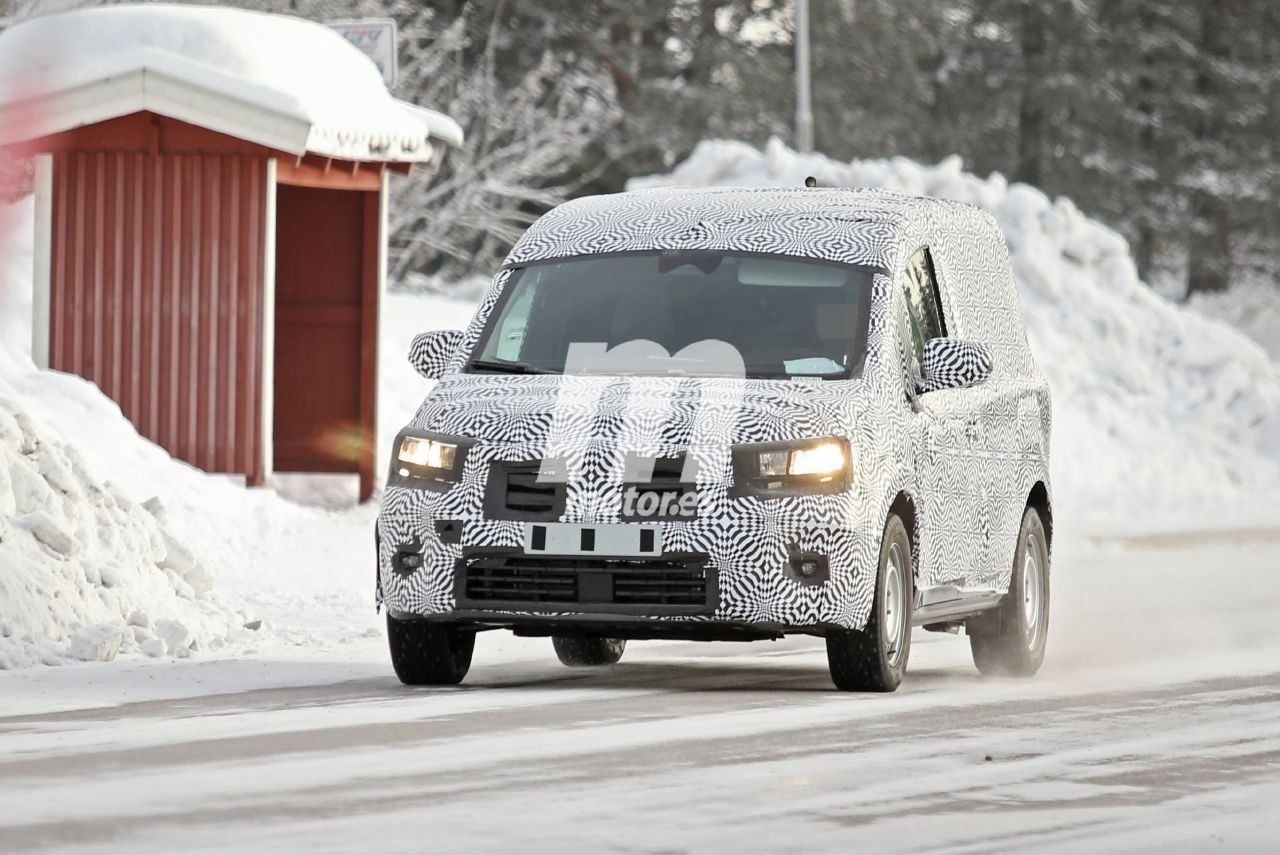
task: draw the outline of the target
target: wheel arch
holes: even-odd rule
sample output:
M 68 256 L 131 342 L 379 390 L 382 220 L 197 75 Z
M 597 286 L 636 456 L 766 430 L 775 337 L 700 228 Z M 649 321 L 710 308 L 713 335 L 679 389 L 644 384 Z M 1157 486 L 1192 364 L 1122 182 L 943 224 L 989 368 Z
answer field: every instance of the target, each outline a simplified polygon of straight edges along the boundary
M 1030 491 L 1027 502 L 1027 507 L 1037 509 L 1045 526 L 1048 547 L 1052 547 L 1054 526 L 1053 522 L 1052 505 L 1047 486 L 1044 481 L 1037 481 Z
M 905 491 L 899 491 L 890 504 L 886 517 L 890 514 L 896 514 L 903 522 L 906 528 L 911 547 L 912 568 L 913 584 L 918 584 L 920 565 L 920 546 L 918 534 L 919 528 L 915 501 L 911 494 Z

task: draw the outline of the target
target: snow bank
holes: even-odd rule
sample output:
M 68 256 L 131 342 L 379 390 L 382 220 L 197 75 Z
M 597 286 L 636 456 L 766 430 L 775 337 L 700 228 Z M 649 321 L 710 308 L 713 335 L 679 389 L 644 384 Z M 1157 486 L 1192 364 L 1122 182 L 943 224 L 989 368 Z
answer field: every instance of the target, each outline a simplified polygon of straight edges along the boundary
M 1267 351 L 1273 360 L 1280 360 L 1280 284 L 1255 278 L 1240 284 L 1223 293 L 1197 293 L 1192 295 L 1186 305 L 1199 313 L 1227 322 L 1247 335 Z
M 242 616 L 210 594 L 213 576 L 167 526 L 165 506 L 156 498 L 140 504 L 117 485 L 98 480 L 77 450 L 52 438 L 21 402 L 32 397 L 13 386 L 14 379 L 39 377 L 29 359 L 30 319 L 30 201 L 15 211 L 0 211 L 0 238 L 9 236 L 0 279 L 0 669 L 78 660 L 107 661 L 122 653 L 184 657 L 196 650 L 217 649 L 228 640 L 248 636 Z M 101 397 L 96 389 L 81 383 L 85 395 Z
M 184 657 L 197 649 L 216 649 L 230 639 L 248 636 L 242 615 L 211 597 L 212 576 L 166 527 L 164 506 L 155 499 L 139 506 L 115 486 L 93 478 L 80 455 L 64 444 L 49 440 L 17 403 L 0 396 L 0 669 L 71 660 L 109 661 L 121 652 Z
M 0 581 L 1 636 L 30 638 L 0 648 L 0 664 L 9 666 L 69 660 L 70 639 L 80 630 L 105 640 L 96 650 L 109 654 L 119 630 L 135 612 L 146 615 L 172 641 L 189 632 L 185 649 L 207 651 L 232 641 L 223 653 L 276 655 L 293 648 L 319 652 L 380 634 L 380 619 L 373 609 L 373 528 L 376 504 L 355 506 L 355 479 L 330 476 L 280 476 L 272 489 L 245 490 L 237 478 L 205 474 L 181 462 L 142 437 L 95 385 L 72 375 L 37 370 L 30 358 L 32 203 L 30 199 L 0 211 L 0 412 L 29 427 L 20 447 L 36 447 L 74 474 L 67 495 L 48 483 L 49 493 L 32 487 L 44 501 L 40 507 L 56 525 L 38 522 L 50 541 L 69 531 L 77 541 L 67 558 L 39 539 L 29 510 L 0 511 L 9 533 L 0 537 Z M 408 343 L 418 331 L 464 327 L 474 310 L 474 302 L 396 293 L 387 296 L 380 339 L 382 367 L 379 412 L 384 467 L 390 438 L 410 419 L 430 385 L 407 364 Z M 22 452 L 0 458 L 0 470 L 19 470 L 24 484 L 40 475 L 38 457 Z M 130 627 L 120 636 L 120 654 L 158 652 L 141 629 Z M 104 574 L 116 582 L 108 594 L 88 579 Z M 132 564 L 126 544 L 146 544 Z M 249 634 L 237 627 L 257 621 L 262 625 Z
M 669 174 L 632 179 L 629 189 L 659 186 L 800 186 L 808 174 L 832 186 L 873 186 L 973 203 L 995 214 L 1007 236 L 1033 349 L 1054 393 L 1055 416 L 1052 460 L 1056 499 L 1061 509 L 1096 528 L 1275 521 L 1280 503 L 1280 371 L 1263 350 L 1235 329 L 1157 296 L 1139 280 L 1125 241 L 1118 234 L 1083 215 L 1068 198 L 1052 200 L 1031 186 L 1009 183 L 997 173 L 985 179 L 964 172 L 957 156 L 927 167 L 902 158 L 838 162 L 819 155 L 801 156 L 774 139 L 762 151 L 738 142 L 707 141 Z

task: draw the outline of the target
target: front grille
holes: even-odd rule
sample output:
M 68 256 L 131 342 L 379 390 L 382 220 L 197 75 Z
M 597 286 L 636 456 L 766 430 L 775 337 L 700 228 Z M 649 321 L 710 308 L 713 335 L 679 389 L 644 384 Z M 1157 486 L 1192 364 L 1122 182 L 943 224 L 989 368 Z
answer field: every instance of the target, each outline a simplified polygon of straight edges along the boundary
M 556 484 L 538 483 L 538 472 L 534 471 L 512 471 L 507 473 L 507 479 L 505 505 L 510 510 L 523 513 L 545 513 L 555 508 L 556 496 Z
M 664 491 L 680 491 L 694 489 L 696 485 L 696 460 L 694 469 L 690 474 L 689 480 L 684 479 L 687 452 L 674 457 L 649 458 L 635 454 L 629 454 L 626 459 L 624 473 L 624 487 L 634 486 L 640 489 Z
M 613 573 L 613 602 L 636 604 L 671 604 L 688 605 L 702 603 L 706 601 L 706 579 L 703 573 L 692 574 L 686 567 L 670 567 L 654 566 L 631 572 Z
M 578 601 L 578 584 L 577 573 L 571 569 L 551 567 L 535 568 L 502 562 L 477 562 L 467 566 L 465 591 L 467 599 L 531 602 L 554 602 L 565 603 Z
M 522 609 L 532 605 L 570 610 L 693 614 L 713 612 L 717 601 L 716 571 L 707 567 L 702 556 L 678 556 L 659 559 L 591 558 L 564 558 L 511 554 L 479 554 L 461 558 L 457 567 L 458 607 Z
M 685 457 L 683 454 L 677 457 L 669 458 L 654 458 L 651 477 L 645 481 L 636 480 L 632 482 L 653 489 L 687 489 L 693 487 L 695 483 L 683 481 Z
M 565 504 L 565 485 L 562 478 L 546 481 L 539 481 L 540 461 L 524 462 L 493 461 L 490 468 L 485 497 L 485 515 L 492 519 L 501 519 L 539 521 L 554 521 L 563 513 Z

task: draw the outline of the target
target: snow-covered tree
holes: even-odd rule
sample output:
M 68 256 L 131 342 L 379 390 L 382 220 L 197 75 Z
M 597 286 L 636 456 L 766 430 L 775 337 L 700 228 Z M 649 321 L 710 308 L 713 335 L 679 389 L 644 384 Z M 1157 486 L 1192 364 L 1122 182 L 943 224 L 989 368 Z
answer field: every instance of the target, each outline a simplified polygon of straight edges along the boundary
M 439 174 L 417 171 L 398 187 L 390 224 L 393 279 L 411 280 L 422 274 L 456 275 L 495 263 L 536 216 L 573 195 L 596 174 L 588 155 L 618 120 L 620 112 L 611 80 L 601 69 L 577 65 L 548 48 L 517 80 L 503 83 L 498 68 L 504 60 L 502 21 L 496 16 L 490 23 L 483 49 L 475 61 L 466 62 L 467 19 L 457 18 L 427 45 L 405 57 L 404 76 L 415 84 L 413 100 L 442 108 L 462 125 L 467 137 L 461 149 L 449 151 Z M 413 19 L 406 28 L 410 38 L 423 31 L 423 22 Z
M 930 162 L 957 152 L 971 169 L 1034 183 L 1050 195 L 1065 194 L 1127 235 L 1144 276 L 1180 277 L 1193 290 L 1219 289 L 1244 274 L 1280 276 L 1280 5 L 1274 0 L 825 0 L 811 4 L 816 139 L 819 150 L 839 158 L 901 155 Z M 467 130 L 467 144 L 448 153 L 435 176 L 420 172 L 397 184 L 392 241 L 395 280 L 489 268 L 532 217 L 575 193 L 618 191 L 629 176 L 667 170 L 709 136 L 759 143 L 794 132 L 793 0 L 435 0 L 241 0 L 239 5 L 312 18 L 392 16 L 399 24 L 401 73 L 397 96 L 451 112 Z M 7 0 L 13 20 L 95 0 Z

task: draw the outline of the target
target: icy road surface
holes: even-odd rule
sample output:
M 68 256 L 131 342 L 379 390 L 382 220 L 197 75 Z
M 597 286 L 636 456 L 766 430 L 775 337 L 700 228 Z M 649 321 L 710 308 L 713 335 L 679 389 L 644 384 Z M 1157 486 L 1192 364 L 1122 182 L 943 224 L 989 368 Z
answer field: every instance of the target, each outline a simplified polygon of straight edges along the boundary
M 821 645 L 810 638 L 751 644 L 636 644 L 613 670 L 568 671 L 557 664 L 546 639 L 510 644 L 483 635 L 469 681 L 459 689 L 405 689 L 396 682 L 375 638 L 333 661 L 284 652 L 245 660 L 33 669 L 0 677 L 0 850 L 188 851 L 262 849 L 417 851 L 739 850 L 893 849 L 1186 850 L 1276 850 L 1280 839 L 1280 537 L 1269 531 L 1143 539 L 1058 549 L 1049 662 L 1035 681 L 983 680 L 973 671 L 964 638 L 918 632 L 907 682 L 894 696 L 844 695 L 831 690 Z

